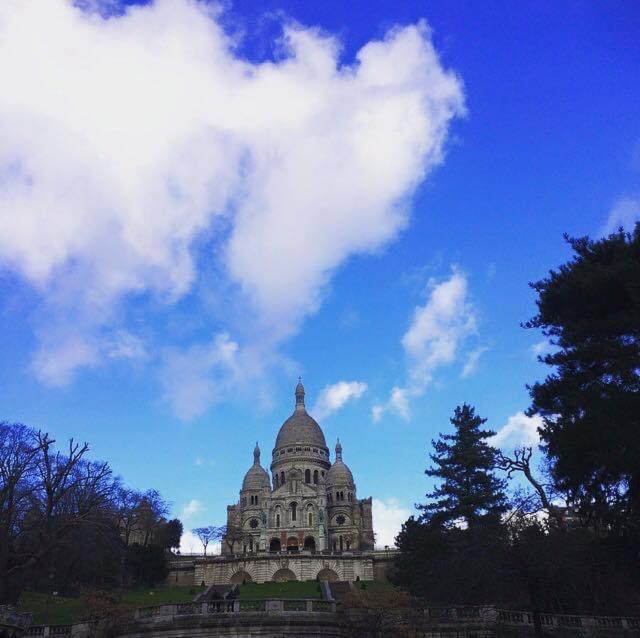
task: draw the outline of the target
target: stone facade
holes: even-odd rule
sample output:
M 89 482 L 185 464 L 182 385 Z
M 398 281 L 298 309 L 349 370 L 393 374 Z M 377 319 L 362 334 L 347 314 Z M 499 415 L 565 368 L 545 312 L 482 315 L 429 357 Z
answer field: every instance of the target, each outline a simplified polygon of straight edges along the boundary
M 204 557 L 195 561 L 194 583 L 199 584 L 240 584 L 244 582 L 261 582 L 300 580 L 349 581 L 374 579 L 374 560 L 372 554 L 354 555 L 309 554 L 298 553 L 289 555 L 252 555 L 233 557 Z
M 271 475 L 260 464 L 260 449 L 257 443 L 254 452 L 254 463 L 245 475 L 237 504 L 227 506 L 227 535 L 222 544 L 222 555 L 229 556 L 292 555 L 300 552 L 339 555 L 346 552 L 373 551 L 374 541 L 372 519 L 371 498 L 359 499 L 352 473 L 342 458 L 342 447 L 338 440 L 335 450 L 335 459 L 332 463 L 322 430 L 316 421 L 306 412 L 304 387 L 299 382 L 295 392 L 296 402 L 294 412 L 281 426 L 272 452 Z

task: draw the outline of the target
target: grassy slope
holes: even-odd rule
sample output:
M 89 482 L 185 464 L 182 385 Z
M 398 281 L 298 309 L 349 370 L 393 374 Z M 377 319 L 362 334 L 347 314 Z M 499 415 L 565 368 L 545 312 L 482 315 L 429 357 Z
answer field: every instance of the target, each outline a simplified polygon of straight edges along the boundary
M 240 591 L 240 600 L 255 599 L 271 599 L 279 598 L 296 599 L 312 598 L 317 599 L 321 598 L 321 592 L 319 588 L 319 583 L 315 581 L 290 581 L 288 582 L 269 582 L 260 584 L 254 583 L 248 583 L 241 586 Z
M 19 609 L 34 613 L 33 624 L 68 624 L 81 621 L 84 614 L 84 604 L 82 598 L 67 598 L 32 592 L 24 592 L 21 597 L 19 603 Z M 191 601 L 201 588 L 188 587 L 172 587 L 114 592 L 110 594 L 122 604 L 137 607 L 160 604 Z
M 68 624 L 81 621 L 84 615 L 83 602 L 80 598 L 49 597 L 45 594 L 26 592 L 21 597 L 19 605 L 21 610 L 34 612 L 34 624 Z M 292 599 L 321 598 L 318 581 L 292 581 L 283 583 L 269 582 L 260 584 L 248 583 L 240 587 L 240 600 L 280 598 Z M 113 592 L 113 597 L 118 599 L 122 604 L 135 607 L 191 601 L 202 589 L 187 586 Z M 358 582 L 355 586 L 364 587 L 370 591 L 388 590 L 392 587 L 389 583 L 376 581 Z

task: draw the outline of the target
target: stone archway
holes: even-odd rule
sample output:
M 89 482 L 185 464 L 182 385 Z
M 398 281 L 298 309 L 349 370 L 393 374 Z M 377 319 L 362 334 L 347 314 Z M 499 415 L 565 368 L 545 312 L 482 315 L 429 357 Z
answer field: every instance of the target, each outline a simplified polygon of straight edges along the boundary
M 318 573 L 317 578 L 319 581 L 323 581 L 334 582 L 339 580 L 339 575 L 333 570 L 328 568 L 324 568 Z
M 239 570 L 232 575 L 229 580 L 230 584 L 234 585 L 237 584 L 242 584 L 248 582 L 252 582 L 253 579 L 249 573 L 243 570 Z
M 307 536 L 304 540 L 304 550 L 308 551 L 315 552 L 316 548 L 316 544 L 315 540 L 313 536 Z
M 287 540 L 287 551 L 290 552 L 296 552 L 300 549 L 299 548 L 298 538 L 294 536 L 290 536 Z
M 280 552 L 281 550 L 281 542 L 279 538 L 272 538 L 269 545 L 269 551 L 272 552 Z
M 293 571 L 287 568 L 282 568 L 275 572 L 272 579 L 275 582 L 279 582 L 296 581 L 297 579 Z

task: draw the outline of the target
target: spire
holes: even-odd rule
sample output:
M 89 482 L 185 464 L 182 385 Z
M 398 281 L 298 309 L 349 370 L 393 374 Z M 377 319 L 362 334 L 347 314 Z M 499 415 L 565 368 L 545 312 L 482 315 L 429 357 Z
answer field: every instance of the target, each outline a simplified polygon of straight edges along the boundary
M 298 378 L 298 383 L 295 390 L 296 406 L 296 410 L 302 409 L 303 411 L 305 408 L 304 398 L 305 396 L 305 391 L 301 381 L 301 377 Z
M 338 437 L 335 449 L 336 459 L 336 461 L 340 460 L 341 462 L 342 458 L 342 446 Z
M 260 463 L 260 449 L 257 441 L 253 452 L 254 460 L 254 465 L 259 465 Z

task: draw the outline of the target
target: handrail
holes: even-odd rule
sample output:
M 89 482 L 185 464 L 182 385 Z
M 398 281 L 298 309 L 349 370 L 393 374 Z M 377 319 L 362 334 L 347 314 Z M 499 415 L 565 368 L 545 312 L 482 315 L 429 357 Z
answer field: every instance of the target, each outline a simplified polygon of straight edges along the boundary
M 337 609 L 336 602 L 319 599 L 236 599 L 168 604 L 142 607 L 135 610 L 134 621 L 141 622 L 173 621 L 192 616 L 208 617 L 248 613 L 274 615 L 317 613 L 335 613 Z M 397 611 L 419 611 L 424 617 L 426 622 L 444 624 L 481 623 L 487 625 L 504 625 L 526 627 L 534 625 L 534 614 L 528 611 L 499 609 L 491 605 L 479 606 L 421 607 Z M 638 632 L 640 628 L 640 617 L 626 616 L 594 616 L 540 613 L 540 621 L 544 628 L 562 629 L 573 628 L 582 631 L 592 629 L 614 629 Z M 97 622 L 68 625 L 31 626 L 26 632 L 27 636 L 49 637 L 82 634 L 91 635 Z

